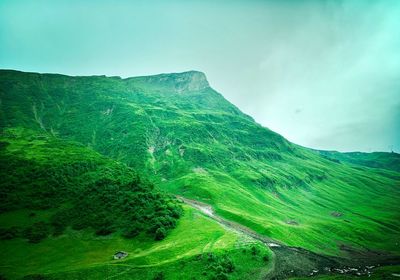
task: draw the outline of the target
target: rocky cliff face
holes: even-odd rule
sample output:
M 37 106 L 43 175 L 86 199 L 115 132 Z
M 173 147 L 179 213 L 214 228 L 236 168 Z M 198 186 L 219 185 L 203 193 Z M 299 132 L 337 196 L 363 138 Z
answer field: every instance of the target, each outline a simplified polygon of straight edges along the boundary
M 177 86 L 177 90 L 180 91 L 195 91 L 204 89 L 210 86 L 209 85 L 209 84 L 204 73 L 196 71 L 189 71 L 191 72 L 186 72 L 179 74 L 175 77 L 175 82 Z
M 189 91 L 199 91 L 208 88 L 209 84 L 206 77 L 204 73 L 197 71 L 190 71 L 186 72 L 167 74 L 163 74 L 151 76 L 132 78 L 135 82 L 149 84 L 153 87 L 156 87 L 160 89 L 167 89 L 172 90 L 176 92 L 181 93 Z

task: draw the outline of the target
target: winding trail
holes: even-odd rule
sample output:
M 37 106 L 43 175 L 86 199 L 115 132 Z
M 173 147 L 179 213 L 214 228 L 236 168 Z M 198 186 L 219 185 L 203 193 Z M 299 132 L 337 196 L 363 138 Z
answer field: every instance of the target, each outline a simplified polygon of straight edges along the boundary
M 181 196 L 176 196 L 185 203 L 200 211 L 217 222 L 230 230 L 244 234 L 254 239 L 262 242 L 268 247 L 272 248 L 285 246 L 285 247 L 290 248 L 280 242 L 266 236 L 261 235 L 254 231 L 246 227 L 234 222 L 225 219 L 215 214 L 211 206 L 198 201 L 185 198 Z

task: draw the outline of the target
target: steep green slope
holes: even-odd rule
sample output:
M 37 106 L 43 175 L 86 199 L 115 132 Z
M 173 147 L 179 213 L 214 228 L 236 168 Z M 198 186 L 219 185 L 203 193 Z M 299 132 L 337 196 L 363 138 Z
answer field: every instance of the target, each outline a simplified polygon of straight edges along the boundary
M 398 201 L 400 197 L 400 174 L 396 171 L 354 167 L 322 156 L 317 152 L 294 145 L 279 135 L 257 124 L 248 116 L 242 113 L 209 86 L 204 74 L 192 71 L 180 74 L 171 74 L 123 79 L 116 77 L 71 77 L 60 75 L 45 75 L 4 70 L 0 72 L 1 127 L 23 127 L 50 133 L 60 138 L 79 142 L 107 156 L 131 166 L 169 192 L 210 203 L 219 214 L 286 243 L 329 254 L 347 254 L 350 247 L 359 250 L 369 249 L 399 254 L 400 208 Z
M 321 154 L 325 156 L 334 160 L 341 161 L 352 164 L 374 168 L 378 168 L 392 170 L 400 173 L 400 154 L 394 152 L 390 153 L 380 152 L 365 153 L 359 152 L 353 152 L 341 153 L 333 151 L 320 151 Z

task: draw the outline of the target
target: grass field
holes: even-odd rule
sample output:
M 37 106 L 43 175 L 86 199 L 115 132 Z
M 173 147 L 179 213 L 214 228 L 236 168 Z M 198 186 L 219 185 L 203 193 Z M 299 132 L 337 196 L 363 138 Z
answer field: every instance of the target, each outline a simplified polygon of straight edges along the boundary
M 246 275 L 246 273 L 265 273 L 268 269 L 268 264 L 261 258 L 266 254 L 272 262 L 270 250 L 254 241 L 225 229 L 214 221 L 191 208 L 185 206 L 185 214 L 180 220 L 178 225 L 165 240 L 157 242 L 144 236 L 133 239 L 126 239 L 116 234 L 105 237 L 95 237 L 91 231 L 78 231 L 68 230 L 66 234 L 58 237 L 50 237 L 37 244 L 33 244 L 21 239 L 1 241 L 0 262 L 1 273 L 8 279 L 15 279 L 30 274 L 40 274 L 55 277 L 59 274 L 60 279 L 84 279 L 99 279 L 98 275 L 125 277 L 131 279 L 134 275 L 138 275 L 137 279 L 152 279 L 157 272 L 164 271 L 165 275 L 175 274 L 196 276 L 196 273 L 200 275 L 205 271 L 208 264 L 207 253 L 231 257 L 233 262 L 241 263 L 241 258 L 249 258 L 245 266 L 236 264 L 237 270 L 231 275 Z M 112 259 L 113 254 L 120 250 L 130 253 L 125 259 L 116 261 Z M 16 224 L 28 222 L 20 217 L 25 215 L 19 211 L 14 213 Z M 255 246 L 261 250 L 256 257 L 250 253 L 250 246 Z M 178 267 L 187 265 L 186 272 Z M 4 214 L 0 216 L 0 221 L 4 218 Z M 12 215 L 8 213 L 8 218 Z M 195 267 L 198 271 L 194 272 Z
M 236 221 L 266 235 L 282 241 L 291 246 L 300 246 L 316 252 L 334 255 L 345 255 L 339 251 L 339 244 L 350 244 L 361 251 L 367 248 L 375 250 L 382 250 L 396 254 L 400 253 L 399 219 L 400 207 L 397 201 L 400 191 L 396 182 L 379 176 L 375 178 L 371 169 L 368 177 L 364 176 L 362 172 L 335 167 L 336 176 L 321 182 L 313 182 L 309 188 L 279 188 L 274 192 L 267 191 L 257 188 L 244 187 L 242 183 L 231 176 L 215 171 L 209 170 L 202 174 L 192 173 L 174 181 L 162 183 L 167 190 L 195 199 L 201 200 L 214 206 L 218 213 L 228 219 Z M 378 182 L 385 186 L 386 191 L 374 188 Z M 331 215 L 336 211 L 343 215 L 339 217 Z M 356 185 L 358 178 L 362 179 L 364 183 Z

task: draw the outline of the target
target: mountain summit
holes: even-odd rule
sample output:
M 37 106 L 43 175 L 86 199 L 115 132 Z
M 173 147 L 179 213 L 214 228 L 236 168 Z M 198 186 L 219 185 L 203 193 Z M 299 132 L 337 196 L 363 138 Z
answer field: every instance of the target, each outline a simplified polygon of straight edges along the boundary
M 187 71 L 187 72 L 163 74 L 130 78 L 127 80 L 131 80 L 149 85 L 153 88 L 157 88 L 160 90 L 172 90 L 176 92 L 181 93 L 191 91 L 198 91 L 206 89 L 210 87 L 206 77 L 203 72 L 195 71 Z

